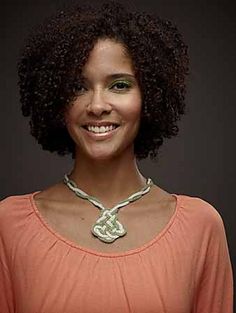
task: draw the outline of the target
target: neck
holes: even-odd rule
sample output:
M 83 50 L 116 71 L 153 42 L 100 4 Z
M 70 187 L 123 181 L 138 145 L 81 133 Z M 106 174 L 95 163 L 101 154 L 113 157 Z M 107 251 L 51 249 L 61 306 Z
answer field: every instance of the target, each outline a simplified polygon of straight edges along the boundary
M 74 167 L 71 173 L 70 178 L 76 183 L 79 188 L 88 194 L 95 197 L 105 204 L 116 204 L 142 188 L 146 183 L 146 178 L 142 176 L 137 166 L 135 155 L 123 156 L 119 158 L 106 160 L 99 160 L 84 158 L 81 156 L 76 157 Z

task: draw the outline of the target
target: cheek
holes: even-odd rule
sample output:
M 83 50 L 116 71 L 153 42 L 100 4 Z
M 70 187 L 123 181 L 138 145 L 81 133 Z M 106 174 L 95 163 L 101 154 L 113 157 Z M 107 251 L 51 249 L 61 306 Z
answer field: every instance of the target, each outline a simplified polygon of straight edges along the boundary
M 132 98 L 132 101 L 130 101 L 128 107 L 127 105 L 127 110 L 126 115 L 129 120 L 131 120 L 135 121 L 140 119 L 141 114 L 141 110 L 142 102 L 140 97 L 138 96 Z
M 74 105 L 70 106 L 72 107 L 69 107 L 67 111 L 66 110 L 64 117 L 65 115 L 65 121 L 67 125 L 78 120 L 79 113 L 78 111 L 78 107 Z

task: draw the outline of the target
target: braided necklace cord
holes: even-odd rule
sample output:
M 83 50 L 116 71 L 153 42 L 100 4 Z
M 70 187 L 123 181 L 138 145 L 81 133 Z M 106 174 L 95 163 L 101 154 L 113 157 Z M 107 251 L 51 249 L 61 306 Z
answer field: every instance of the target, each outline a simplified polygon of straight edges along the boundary
M 130 196 L 126 199 L 120 202 L 112 208 L 105 208 L 101 202 L 96 198 L 89 195 L 80 189 L 78 187 L 74 181 L 70 179 L 65 173 L 63 182 L 67 185 L 69 189 L 73 191 L 77 196 L 90 202 L 101 210 L 99 217 L 93 226 L 91 230 L 94 235 L 103 242 L 110 243 L 114 241 L 118 238 L 124 236 L 127 232 L 123 225 L 118 221 L 117 217 L 117 213 L 120 208 L 127 205 L 131 202 L 138 200 L 140 198 L 145 194 L 149 192 L 153 184 L 152 178 L 148 178 L 146 184 L 140 191 L 136 192 Z

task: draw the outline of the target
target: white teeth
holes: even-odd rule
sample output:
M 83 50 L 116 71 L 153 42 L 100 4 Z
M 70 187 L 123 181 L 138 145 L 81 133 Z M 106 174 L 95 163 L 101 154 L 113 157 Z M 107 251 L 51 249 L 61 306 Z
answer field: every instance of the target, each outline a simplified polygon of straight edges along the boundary
M 112 130 L 116 128 L 116 126 L 115 125 L 107 126 L 103 126 L 99 127 L 95 126 L 89 126 L 91 125 L 87 126 L 87 129 L 92 132 L 97 133 L 104 133 Z

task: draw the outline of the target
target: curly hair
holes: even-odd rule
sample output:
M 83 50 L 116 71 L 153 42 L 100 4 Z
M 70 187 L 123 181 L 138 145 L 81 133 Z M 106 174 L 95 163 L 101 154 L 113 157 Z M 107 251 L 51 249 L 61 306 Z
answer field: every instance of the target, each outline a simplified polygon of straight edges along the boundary
M 149 156 L 154 160 L 157 156 L 159 147 L 163 144 L 163 138 L 169 138 L 177 135 L 179 129 L 177 125 L 180 115 L 185 113 L 186 78 L 189 63 L 188 49 L 181 35 L 174 24 L 155 15 L 144 12 L 136 12 L 127 9 L 117 1 L 107 1 L 99 7 L 74 4 L 48 18 L 31 33 L 25 46 L 19 57 L 18 68 L 21 108 L 23 115 L 30 117 L 30 131 L 45 151 L 56 152 L 60 155 L 71 154 L 75 159 L 75 145 L 66 128 L 64 117 L 65 111 L 75 99 L 83 67 L 88 59 L 89 54 L 98 39 L 103 38 L 109 38 L 121 43 L 131 58 L 142 95 L 142 107 L 139 131 L 134 141 L 134 152 L 137 159 L 141 160 Z

